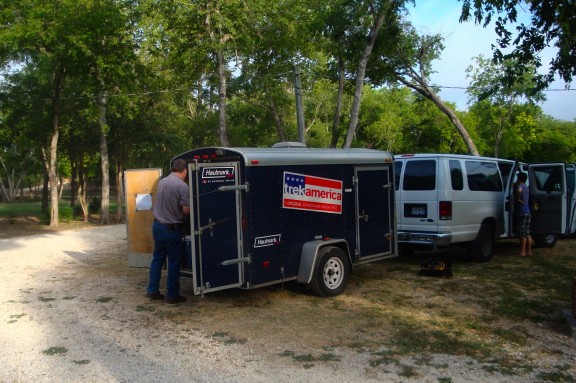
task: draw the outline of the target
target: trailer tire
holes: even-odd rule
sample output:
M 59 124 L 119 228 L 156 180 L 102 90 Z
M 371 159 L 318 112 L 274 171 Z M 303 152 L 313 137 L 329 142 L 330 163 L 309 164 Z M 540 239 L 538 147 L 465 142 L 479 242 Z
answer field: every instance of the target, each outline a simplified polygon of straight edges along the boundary
M 533 237 L 535 246 L 541 248 L 550 248 L 554 247 L 557 241 L 557 235 L 553 234 L 534 234 Z
M 339 248 L 331 246 L 326 246 L 320 250 L 310 287 L 315 294 L 322 297 L 331 297 L 339 295 L 345 288 L 347 284 L 350 272 L 350 263 L 343 250 Z
M 492 258 L 495 245 L 494 233 L 491 225 L 487 223 L 482 223 L 476 238 L 473 242 L 470 243 L 467 250 L 468 256 L 471 260 L 476 262 L 483 263 L 490 261 Z

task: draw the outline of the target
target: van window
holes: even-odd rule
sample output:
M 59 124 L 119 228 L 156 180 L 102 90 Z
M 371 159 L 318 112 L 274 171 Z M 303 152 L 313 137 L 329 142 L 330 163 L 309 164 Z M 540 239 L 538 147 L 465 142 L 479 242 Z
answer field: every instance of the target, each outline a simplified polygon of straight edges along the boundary
M 537 190 L 542 191 L 549 192 L 562 190 L 562 176 L 560 167 L 554 167 L 550 168 L 536 168 L 534 171 L 534 177 L 536 181 L 536 186 Z
M 400 161 L 396 161 L 395 164 L 395 170 L 394 168 L 395 176 L 395 190 L 399 190 L 401 171 L 403 163 Z
M 436 186 L 436 160 L 413 160 L 407 162 L 404 171 L 403 190 L 435 190 Z
M 465 163 L 467 175 L 468 185 L 470 191 L 484 191 L 499 192 L 503 190 L 502 182 L 498 168 L 496 163 L 476 161 L 466 161 Z
M 503 188 L 506 188 L 513 167 L 513 163 L 507 162 L 503 162 L 503 161 L 498 163 L 498 166 L 500 170 L 501 177 L 503 181 Z
M 452 188 L 454 190 L 463 190 L 463 176 L 462 169 L 460 161 L 456 160 L 450 160 L 449 163 L 450 169 L 450 173 Z

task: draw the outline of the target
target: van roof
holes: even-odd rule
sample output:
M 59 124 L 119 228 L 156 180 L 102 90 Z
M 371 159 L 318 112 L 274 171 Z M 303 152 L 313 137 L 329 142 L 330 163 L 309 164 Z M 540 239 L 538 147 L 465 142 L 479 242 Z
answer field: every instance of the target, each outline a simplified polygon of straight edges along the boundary
M 420 158 L 447 158 L 458 159 L 481 160 L 507 162 L 513 163 L 515 161 L 511 160 L 491 157 L 478 156 L 459 154 L 452 154 L 430 153 L 416 153 L 414 154 L 404 154 L 394 155 L 395 159 Z
M 289 165 L 320 164 L 375 164 L 392 163 L 395 157 L 388 152 L 370 149 L 359 148 L 345 149 L 312 148 L 292 147 L 258 148 L 236 147 L 237 148 L 214 147 L 206 147 L 192 150 L 181 154 L 172 159 L 172 161 L 179 158 L 190 160 L 197 158 L 200 159 L 212 159 L 220 157 L 236 157 L 241 156 L 244 160 L 246 166 L 266 166 Z

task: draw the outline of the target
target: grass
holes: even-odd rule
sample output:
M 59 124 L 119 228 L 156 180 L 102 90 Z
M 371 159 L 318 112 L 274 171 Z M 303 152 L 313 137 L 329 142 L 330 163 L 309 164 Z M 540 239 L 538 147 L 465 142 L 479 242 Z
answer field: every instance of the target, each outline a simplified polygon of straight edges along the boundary
M 11 203 L 0 203 L 0 218 L 5 218 L 12 219 L 16 217 L 41 217 L 41 201 L 37 200 L 25 200 Z M 115 198 L 111 198 L 110 203 L 110 213 L 111 215 L 115 214 L 117 206 Z M 66 208 L 70 206 L 69 200 L 62 199 L 59 203 L 59 208 Z M 78 204 L 75 210 L 80 209 Z

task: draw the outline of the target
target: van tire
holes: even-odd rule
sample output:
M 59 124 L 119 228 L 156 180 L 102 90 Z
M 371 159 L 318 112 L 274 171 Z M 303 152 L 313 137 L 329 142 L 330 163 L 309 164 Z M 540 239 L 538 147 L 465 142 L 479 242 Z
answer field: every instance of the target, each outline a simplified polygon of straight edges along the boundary
M 533 237 L 535 246 L 541 248 L 550 248 L 554 247 L 557 241 L 557 235 L 553 234 L 534 234 Z
M 310 286 L 314 294 L 323 297 L 331 297 L 339 295 L 345 288 L 347 284 L 350 272 L 350 264 L 348 259 L 343 250 L 337 247 L 327 246 L 320 250 L 318 257 L 318 261 L 315 268 L 313 277 Z
M 475 240 L 468 245 L 467 254 L 469 259 L 476 262 L 483 263 L 488 262 L 492 259 L 495 243 L 495 241 L 492 226 L 484 222 L 481 226 L 477 236 Z

